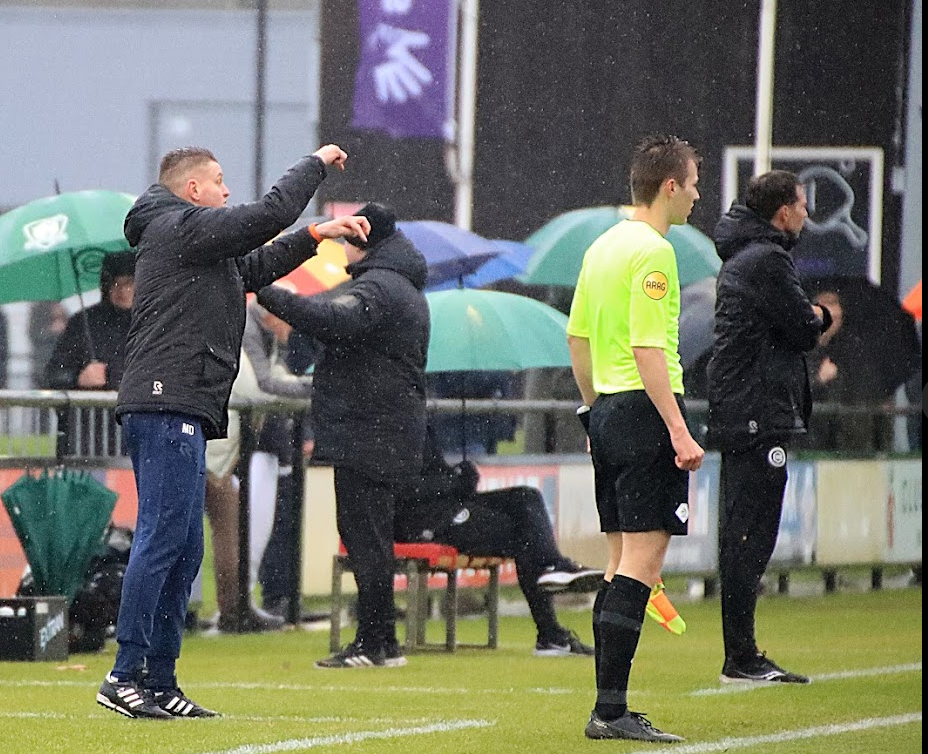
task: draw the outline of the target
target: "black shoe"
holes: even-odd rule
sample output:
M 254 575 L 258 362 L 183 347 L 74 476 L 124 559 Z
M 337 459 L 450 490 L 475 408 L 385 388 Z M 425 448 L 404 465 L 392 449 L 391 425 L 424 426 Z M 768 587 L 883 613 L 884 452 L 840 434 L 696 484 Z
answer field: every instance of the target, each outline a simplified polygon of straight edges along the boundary
M 262 607 L 265 612 L 271 615 L 277 616 L 285 620 L 287 619 L 289 613 L 290 601 L 287 597 L 281 597 L 277 598 L 263 599 L 262 603 Z
M 605 576 L 605 571 L 585 567 L 573 561 L 565 559 L 557 565 L 548 567 L 544 573 L 537 580 L 538 585 L 549 592 L 595 592 L 601 587 Z
M 398 642 L 394 641 L 387 644 L 384 650 L 384 654 L 385 660 L 384 665 L 387 667 L 401 667 L 407 665 L 408 662 Z
M 382 648 L 376 651 L 370 651 L 358 644 L 353 642 L 337 653 L 328 658 L 316 661 L 313 665 L 318 668 L 327 669 L 356 668 L 387 667 L 385 652 Z M 398 666 L 394 664 L 388 667 Z
M 164 710 L 155 702 L 152 692 L 142 686 L 139 680 L 118 681 L 111 675 L 107 675 L 96 696 L 97 703 L 106 708 L 130 718 L 143 719 L 173 719 L 172 715 Z
M 807 684 L 812 681 L 809 677 L 787 671 L 782 668 L 763 654 L 758 654 L 748 662 L 737 662 L 731 658 L 726 659 L 719 680 L 723 683 L 786 683 Z
M 607 721 L 602 719 L 594 710 L 585 729 L 586 737 L 592 739 L 619 739 L 666 743 L 683 742 L 685 738 L 672 734 L 666 733 L 654 727 L 642 713 L 628 711 L 616 720 Z
M 596 651 L 593 647 L 583 644 L 575 633 L 571 631 L 563 637 L 552 640 L 539 639 L 533 652 L 534 656 L 545 657 L 586 656 L 594 656 Z
M 221 614 L 218 619 L 217 626 L 220 632 L 227 633 L 250 633 L 270 631 L 276 631 L 283 628 L 285 621 L 283 617 L 269 613 L 253 605 L 246 614 L 242 622 L 237 621 L 234 614 L 227 617 Z
M 166 691 L 152 691 L 154 702 L 163 710 L 174 717 L 208 718 L 221 716 L 218 712 L 205 708 L 188 698 L 179 687 Z

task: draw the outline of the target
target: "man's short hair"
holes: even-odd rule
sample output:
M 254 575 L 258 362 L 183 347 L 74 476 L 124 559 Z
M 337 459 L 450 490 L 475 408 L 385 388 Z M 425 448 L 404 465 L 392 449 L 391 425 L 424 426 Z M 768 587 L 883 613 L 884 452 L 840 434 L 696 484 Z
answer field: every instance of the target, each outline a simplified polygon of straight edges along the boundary
M 745 198 L 745 205 L 764 220 L 769 222 L 781 206 L 794 204 L 798 200 L 797 188 L 801 183 L 797 175 L 791 172 L 783 170 L 772 170 L 750 179 Z
M 684 185 L 687 179 L 690 160 L 700 165 L 701 158 L 696 149 L 686 141 L 672 135 L 656 134 L 644 138 L 637 146 L 632 158 L 630 177 L 630 186 L 633 203 L 637 205 L 643 204 L 649 206 L 654 202 L 664 182 L 671 178 Z
M 158 182 L 171 190 L 182 188 L 180 184 L 188 177 L 191 170 L 209 162 L 219 162 L 208 148 L 191 146 L 172 150 L 165 154 L 160 162 Z

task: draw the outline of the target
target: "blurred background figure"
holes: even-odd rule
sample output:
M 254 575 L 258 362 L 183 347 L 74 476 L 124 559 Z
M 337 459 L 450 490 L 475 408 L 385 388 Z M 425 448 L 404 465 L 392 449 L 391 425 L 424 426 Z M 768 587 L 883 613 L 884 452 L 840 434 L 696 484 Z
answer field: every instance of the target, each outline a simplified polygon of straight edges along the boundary
M 251 585 L 256 583 L 274 524 L 277 500 L 286 496 L 277 492 L 291 490 L 287 483 L 292 472 L 290 441 L 292 421 L 287 414 L 272 413 L 259 416 L 251 428 L 258 434 L 257 449 L 249 459 L 241 458 L 241 418 L 237 412 L 230 412 L 229 438 L 207 442 L 207 479 L 205 505 L 211 528 L 218 608 L 217 627 L 221 632 L 246 632 L 276 630 L 283 626 L 283 609 L 277 601 L 287 595 L 286 582 L 279 587 L 278 570 L 287 567 L 286 549 L 263 568 L 266 579 L 277 592 L 264 596 L 265 603 L 279 608 L 272 614 L 252 603 L 244 615 L 239 615 L 238 604 L 239 582 L 239 546 L 238 537 L 239 487 L 236 469 L 240 463 L 248 463 L 250 524 L 249 569 Z M 239 370 L 232 389 L 232 399 L 244 400 L 273 395 L 307 399 L 311 393 L 312 377 L 293 375 L 286 365 L 287 344 L 292 327 L 252 301 L 247 307 Z
M 126 343 L 131 321 L 131 310 L 135 286 L 135 252 L 116 252 L 103 257 L 100 274 L 101 302 L 72 315 L 58 338 L 46 367 L 46 386 L 52 389 L 67 390 L 117 390 L 123 375 Z M 58 422 L 59 455 L 114 455 L 120 453 L 116 440 L 116 423 L 112 410 L 100 408 L 84 409 L 59 409 Z
M 31 346 L 31 381 L 34 388 L 41 389 L 49 387 L 46 375 L 46 368 L 51 358 L 58 340 L 67 326 L 69 317 L 67 309 L 60 301 L 40 301 L 31 303 L 29 317 L 29 335 Z
M 847 278 L 813 283 L 813 302 L 828 308 L 833 318 L 832 326 L 821 335 L 817 346 L 807 357 L 813 398 L 816 402 L 867 410 L 844 414 L 820 409 L 813 414 L 806 443 L 817 449 L 845 452 L 888 452 L 893 449 L 894 433 L 892 410 L 896 391 L 921 371 L 921 350 L 919 336 L 912 316 L 892 297 L 865 279 Z

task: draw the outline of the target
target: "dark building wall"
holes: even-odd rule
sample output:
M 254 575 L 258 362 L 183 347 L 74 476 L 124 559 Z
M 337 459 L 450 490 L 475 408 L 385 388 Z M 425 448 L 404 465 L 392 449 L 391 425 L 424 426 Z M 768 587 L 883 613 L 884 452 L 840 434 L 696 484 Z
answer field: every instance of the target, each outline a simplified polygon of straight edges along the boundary
M 477 133 L 473 230 L 488 236 L 522 239 L 559 212 L 578 207 L 630 201 L 627 185 L 628 155 L 636 140 L 650 131 L 667 131 L 689 139 L 704 155 L 700 185 L 702 197 L 690 222 L 709 233 L 720 213 L 723 149 L 728 145 L 750 145 L 754 138 L 759 3 L 724 0 L 655 3 L 649 0 L 588 0 L 582 3 L 484 0 L 480 6 Z M 905 0 L 857 0 L 853 3 L 780 0 L 777 21 L 773 133 L 774 146 L 879 146 L 885 150 L 883 280 L 896 280 L 901 205 L 888 189 L 892 164 L 900 161 L 896 146 L 908 36 Z M 350 129 L 353 81 L 358 56 L 356 0 L 332 0 L 323 6 L 322 137 L 346 146 L 352 157 L 348 172 L 326 187 L 326 200 L 380 199 L 394 203 L 403 217 L 453 221 L 454 189 L 445 172 L 442 144 L 425 140 L 394 140 Z

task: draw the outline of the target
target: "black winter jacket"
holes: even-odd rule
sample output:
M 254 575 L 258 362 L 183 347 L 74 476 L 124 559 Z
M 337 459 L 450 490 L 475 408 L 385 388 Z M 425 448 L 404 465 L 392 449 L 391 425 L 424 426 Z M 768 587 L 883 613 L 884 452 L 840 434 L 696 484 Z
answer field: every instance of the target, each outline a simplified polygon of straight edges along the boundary
M 65 329 L 56 342 L 53 353 L 46 367 L 46 383 L 50 388 L 66 390 L 78 388 L 78 378 L 82 370 L 94 360 L 103 362 L 107 365 L 106 374 L 106 384 L 101 390 L 117 390 L 123 374 L 127 335 L 129 331 L 131 316 L 129 311 L 116 307 L 107 299 L 86 309 L 85 313 L 78 312 L 69 319 Z
M 260 289 L 294 269 L 316 253 L 317 244 L 306 229 L 279 238 L 266 248 L 258 248 L 296 221 L 326 174 L 325 165 L 318 157 L 308 155 L 295 164 L 260 201 L 224 208 L 200 207 L 183 200 L 158 183 L 149 188 L 132 206 L 125 221 L 125 236 L 136 251 L 135 288 L 124 375 L 119 391 L 116 413 L 169 411 L 200 417 L 207 440 L 226 436 L 228 402 L 232 383 L 236 375 L 245 317 L 245 292 Z
M 792 434 L 805 433 L 812 405 L 804 353 L 813 349 L 826 325 L 816 314 L 800 282 L 789 252 L 796 240 L 766 222 L 745 206 L 735 205 L 719 220 L 714 233 L 716 246 L 723 263 L 718 276 L 713 351 L 708 367 L 709 419 L 709 444 L 730 451 L 763 441 L 783 442 Z
M 315 367 L 311 416 L 315 437 L 314 460 L 350 468 L 377 479 L 407 480 L 420 472 L 426 422 L 425 368 L 430 334 L 430 314 L 423 290 L 427 272 L 426 262 L 420 253 L 399 230 L 370 249 L 363 260 L 346 268 L 353 278 L 329 291 L 306 297 L 297 296 L 273 285 L 259 292 L 258 302 L 300 331 L 313 336 L 324 345 L 323 355 Z
M 479 480 L 479 473 L 473 463 L 467 460 L 454 465 L 449 464 L 444 457 L 438 437 L 433 427 L 428 426 L 421 474 L 411 485 L 407 492 L 397 498 L 394 518 L 395 542 L 441 541 L 441 535 L 452 525 L 454 517 L 475 497 Z

